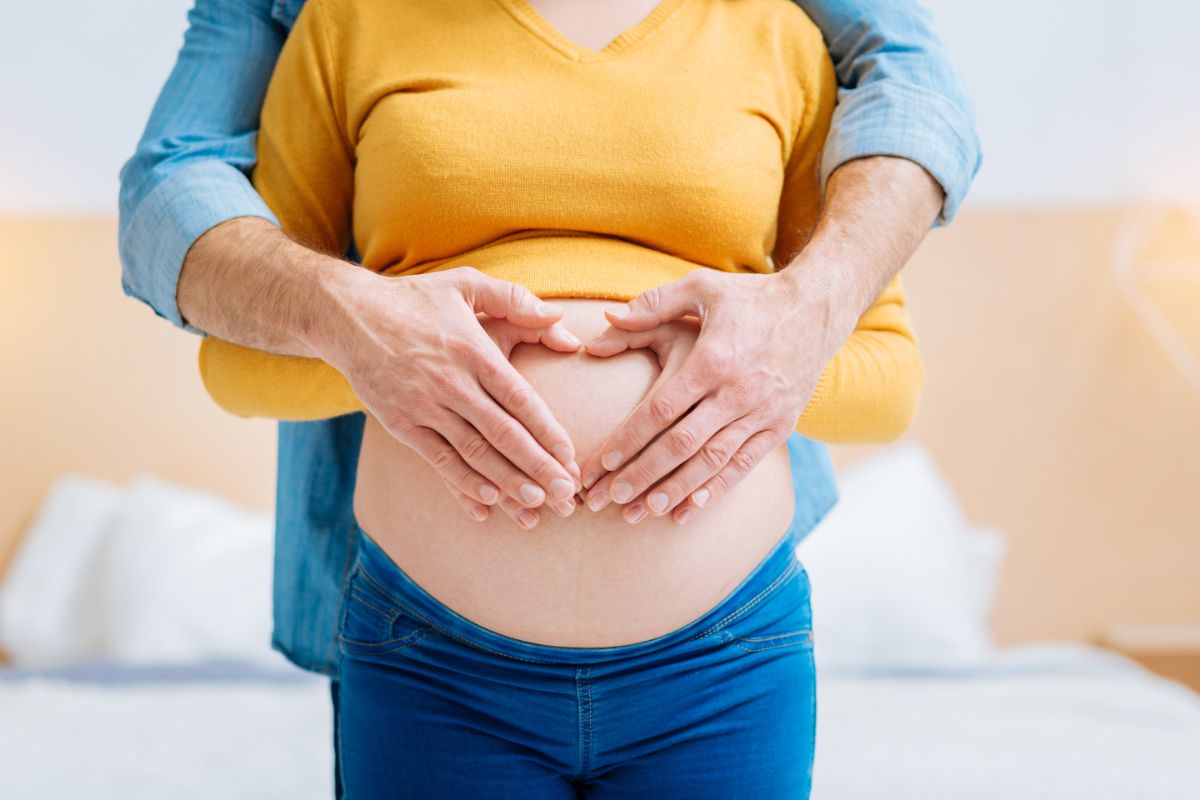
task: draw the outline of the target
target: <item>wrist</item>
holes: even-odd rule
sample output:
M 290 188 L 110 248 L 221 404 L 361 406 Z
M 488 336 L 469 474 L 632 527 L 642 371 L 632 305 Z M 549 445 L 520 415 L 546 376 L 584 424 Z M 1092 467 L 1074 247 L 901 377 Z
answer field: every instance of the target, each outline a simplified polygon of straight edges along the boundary
M 814 247 L 815 241 L 807 247 L 781 271 L 775 275 L 794 305 L 820 306 L 824 317 L 836 335 L 849 334 L 865 311 L 874 301 L 877 295 L 875 278 L 853 261 L 852 256 L 836 247 Z
M 344 362 L 350 333 L 360 319 L 360 298 L 381 278 L 377 274 L 350 262 L 317 253 L 312 253 L 313 263 L 310 278 L 304 285 L 307 296 L 304 306 L 306 312 L 298 317 L 294 337 L 312 351 L 312 355 L 336 366 Z

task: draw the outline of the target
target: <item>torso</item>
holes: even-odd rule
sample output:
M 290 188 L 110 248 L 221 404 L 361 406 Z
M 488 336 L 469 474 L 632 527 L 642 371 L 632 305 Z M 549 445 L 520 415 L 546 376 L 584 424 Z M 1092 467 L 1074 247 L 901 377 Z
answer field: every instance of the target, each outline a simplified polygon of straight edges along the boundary
M 791 2 L 698 4 L 621 0 L 598 10 L 594 3 L 505 0 L 497 4 L 406 4 L 364 23 L 357 9 L 338 23 L 355 81 L 346 101 L 356 152 L 354 222 L 365 266 L 397 276 L 460 263 L 524 285 L 565 308 L 565 324 L 585 340 L 605 329 L 602 297 L 638 292 L 700 266 L 740 272 L 768 272 L 792 142 L 805 140 L 809 89 L 798 80 L 797 53 L 828 59 L 818 31 Z M 740 483 L 679 526 L 668 514 L 629 525 L 614 504 L 595 514 L 582 505 L 566 519 L 543 507 L 537 528 L 524 531 L 496 506 L 483 524 L 469 518 L 430 465 L 368 416 L 359 459 L 354 506 L 359 525 L 424 589 L 460 615 L 506 636 L 556 646 L 605 647 L 644 641 L 682 627 L 720 602 L 758 563 L 787 530 L 795 509 L 788 450 L 782 442 Z M 510 357 L 572 436 L 581 463 L 641 400 L 661 370 L 651 351 L 632 351 L 605 359 L 519 344 Z M 797 172 L 792 196 L 817 200 L 815 177 Z M 474 70 L 465 70 L 458 42 L 470 40 Z M 425 44 L 396 50 L 376 43 L 414 39 Z M 636 23 L 639 27 L 618 48 L 605 45 Z M 796 228 L 804 227 L 805 209 L 788 207 Z M 483 149 L 505 158 L 481 162 Z
M 795 509 L 787 443 L 773 450 L 744 480 L 679 526 L 670 516 L 648 516 L 635 526 L 624 521 L 616 504 L 594 514 L 582 504 L 566 519 L 543 507 L 539 525 L 531 531 L 521 529 L 496 506 L 483 524 L 469 519 L 435 471 L 417 453 L 393 438 L 368 414 L 359 458 L 354 508 L 360 526 L 426 591 L 466 618 L 502 634 L 532 642 L 559 646 L 604 647 L 643 641 L 677 629 L 711 609 L 746 576 L 787 530 Z M 529 380 L 573 438 L 579 461 L 594 450 L 645 395 L 661 369 L 652 351 L 637 350 L 602 359 L 579 353 L 559 354 L 538 345 L 517 345 L 510 362 Z M 608 326 L 600 310 L 612 302 L 585 298 L 553 298 L 564 310 L 564 323 L 585 341 Z

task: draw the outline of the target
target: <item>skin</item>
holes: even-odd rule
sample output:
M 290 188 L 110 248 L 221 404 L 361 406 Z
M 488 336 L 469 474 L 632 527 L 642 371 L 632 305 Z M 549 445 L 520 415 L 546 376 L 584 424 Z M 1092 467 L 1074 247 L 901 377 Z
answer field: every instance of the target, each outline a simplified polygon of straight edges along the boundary
M 679 524 L 737 484 L 794 429 L 823 369 L 854 328 L 856 321 L 917 248 L 942 206 L 943 190 L 921 166 L 900 157 L 875 157 L 846 162 L 831 174 L 819 223 L 808 245 L 774 276 L 747 276 L 704 270 L 640 294 L 623 313 L 604 311 L 610 327 L 586 344 L 587 353 L 605 358 L 628 349 L 649 348 L 674 374 L 654 388 L 580 468 L 570 437 L 508 357 L 517 343 L 540 343 L 559 352 L 577 352 L 581 342 L 561 324 L 562 309 L 541 301 L 524 287 L 491 278 L 468 267 L 401 278 L 385 277 L 293 241 L 267 220 L 250 217 L 228 220 L 200 236 L 185 258 L 177 291 L 179 310 L 192 325 L 229 341 L 272 352 L 323 359 L 343 373 L 359 398 L 391 435 L 417 452 L 435 469 L 466 514 L 482 523 L 496 504 L 523 529 L 536 526 L 543 502 L 564 518 L 574 512 L 581 487 L 593 512 L 612 502 L 623 504 L 626 522 L 670 514 Z M 549 22 L 584 47 L 600 49 L 657 5 L 643 0 L 598 4 L 576 0 L 527 0 Z M 678 364 L 680 326 L 668 324 L 692 316 L 700 322 L 697 343 Z
M 237 218 L 218 225 L 199 238 L 184 260 L 176 297 L 183 317 L 202 330 L 240 344 L 282 354 L 322 358 L 344 374 L 363 403 L 393 436 L 422 455 L 462 502 L 468 514 L 497 503 L 515 520 L 523 508 L 535 508 L 548 500 L 558 513 L 570 514 L 580 482 L 571 439 L 524 377 L 517 372 L 481 325 L 479 312 L 508 323 L 496 330 L 514 341 L 538 342 L 561 352 L 577 351 L 580 341 L 560 324 L 561 309 L 541 301 L 525 288 L 464 267 L 412 278 L 389 278 L 304 247 L 262 218 Z
M 610 501 L 625 504 L 625 520 L 635 522 L 648 514 L 671 515 L 680 523 L 745 478 L 764 455 L 788 438 L 812 394 L 821 372 L 852 331 L 858 319 L 911 256 L 941 209 L 945 193 L 922 167 L 902 158 L 878 157 L 847 162 L 832 173 L 818 225 L 810 242 L 784 269 L 766 278 L 704 270 L 647 291 L 627 304 L 627 312 L 605 311 L 611 328 L 584 344 L 590 355 L 607 356 L 635 347 L 650 347 L 663 359 L 669 356 L 676 334 L 664 324 L 688 315 L 700 318 L 700 336 L 678 373 L 647 396 L 582 466 L 589 509 L 600 510 Z

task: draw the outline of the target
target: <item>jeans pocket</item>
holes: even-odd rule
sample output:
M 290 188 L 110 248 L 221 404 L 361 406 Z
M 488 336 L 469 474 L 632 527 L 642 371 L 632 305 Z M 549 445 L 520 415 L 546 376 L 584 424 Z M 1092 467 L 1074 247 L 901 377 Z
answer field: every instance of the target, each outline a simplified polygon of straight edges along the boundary
M 789 649 L 812 649 L 813 638 L 809 580 L 806 570 L 796 561 L 790 567 L 780 584 L 758 603 L 732 619 L 716 632 L 720 639 L 741 650 L 749 652 Z
M 362 569 L 361 564 L 355 564 L 348 578 L 343 597 L 338 636 L 341 648 L 345 654 L 364 656 L 389 654 L 410 648 L 431 632 L 429 626 L 422 620 L 408 613 Z

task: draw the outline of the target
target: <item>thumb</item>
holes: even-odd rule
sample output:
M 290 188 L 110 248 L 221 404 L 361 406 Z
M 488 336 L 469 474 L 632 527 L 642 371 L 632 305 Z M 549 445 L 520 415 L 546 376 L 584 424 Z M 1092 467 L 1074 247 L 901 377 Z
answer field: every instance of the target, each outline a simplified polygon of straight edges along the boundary
M 476 313 L 483 312 L 492 317 L 503 318 L 518 326 L 535 327 L 549 326 L 562 317 L 562 309 L 539 299 L 533 292 L 523 286 L 486 275 L 473 268 L 465 268 L 459 282 L 459 287 L 464 298 Z
M 682 278 L 644 291 L 625 306 L 604 310 L 610 325 L 631 331 L 646 330 L 689 314 L 702 316 L 702 305 L 698 282 L 693 273 Z

